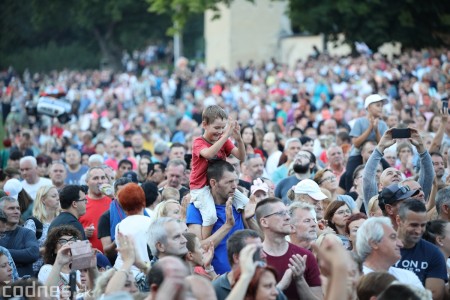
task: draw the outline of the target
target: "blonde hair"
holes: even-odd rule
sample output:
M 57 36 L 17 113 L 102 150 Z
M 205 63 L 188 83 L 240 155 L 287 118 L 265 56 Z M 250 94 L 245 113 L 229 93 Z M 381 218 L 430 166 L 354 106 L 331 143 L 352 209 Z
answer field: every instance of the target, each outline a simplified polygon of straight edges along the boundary
M 375 212 L 379 206 L 379 204 L 378 195 L 375 195 L 370 199 L 368 204 L 367 213 L 368 217 L 370 217 L 370 214 Z
M 154 220 L 159 219 L 157 218 L 167 217 L 167 205 L 171 203 L 180 205 L 179 201 L 178 201 L 174 199 L 170 199 L 163 201 L 156 205 L 153 215 Z
M 56 187 L 52 185 L 44 185 L 39 188 L 37 192 L 32 213 L 33 216 L 41 222 L 44 223 L 48 220 L 53 218 L 57 216 L 59 213 L 57 210 L 54 216 L 49 216 L 44 204 L 43 200 L 47 197 L 48 193 L 53 189 L 56 189 Z
M 161 194 L 162 197 L 161 202 L 171 199 L 179 199 L 180 197 L 180 193 L 176 188 L 170 187 L 164 187 L 164 188 Z

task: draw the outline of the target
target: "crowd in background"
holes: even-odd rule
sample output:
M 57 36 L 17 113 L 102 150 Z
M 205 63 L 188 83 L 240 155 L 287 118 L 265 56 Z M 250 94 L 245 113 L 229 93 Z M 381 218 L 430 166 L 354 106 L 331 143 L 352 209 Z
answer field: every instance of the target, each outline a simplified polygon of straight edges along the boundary
M 136 67 L 132 59 L 151 59 L 159 49 L 147 49 L 146 53 L 124 56 L 124 71 L 97 70 L 85 71 L 64 70 L 43 74 L 26 72 L 18 75 L 12 68 L 0 74 L 0 92 L 4 133 L 3 148 L 0 152 L 0 224 L 0 287 L 3 298 L 17 286 L 43 287 L 57 299 L 69 299 L 74 292 L 76 299 L 127 299 L 349 299 L 393 299 L 401 297 L 416 299 L 450 299 L 448 283 L 450 247 L 450 187 L 448 94 L 450 90 L 450 51 L 430 49 L 404 52 L 397 56 L 387 57 L 377 53 L 371 55 L 335 57 L 322 53 L 288 66 L 276 61 L 239 63 L 232 73 L 220 68 L 209 70 L 201 63 L 193 64 L 181 57 L 173 71 L 151 63 Z M 204 235 L 200 214 L 191 201 L 190 178 L 196 153 L 193 149 L 194 142 L 205 135 L 205 128 L 228 135 L 237 148 L 242 139 L 245 160 L 232 155 L 223 160 L 211 159 L 207 167 L 207 183 L 216 206 L 217 219 L 210 234 Z M 71 104 L 66 119 L 42 113 L 38 108 L 42 97 L 51 97 Z M 222 120 L 237 131 L 224 128 L 211 129 L 202 112 L 210 106 L 220 107 L 228 116 Z M 91 264 L 75 267 L 80 261 L 73 246 L 87 240 L 92 248 L 84 257 Z M 250 199 L 244 210 L 236 209 L 227 199 L 238 191 Z

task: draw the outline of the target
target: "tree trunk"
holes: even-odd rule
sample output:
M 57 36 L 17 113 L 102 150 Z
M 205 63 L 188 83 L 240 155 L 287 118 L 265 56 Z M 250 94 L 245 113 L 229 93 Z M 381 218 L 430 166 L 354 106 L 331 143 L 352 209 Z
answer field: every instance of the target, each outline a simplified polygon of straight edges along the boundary
M 114 26 L 111 23 L 106 33 L 102 34 L 98 28 L 94 28 L 93 32 L 96 39 L 100 48 L 102 54 L 101 63 L 101 67 L 111 68 L 116 71 L 122 70 L 121 61 L 121 52 L 119 48 L 114 42 L 112 36 Z

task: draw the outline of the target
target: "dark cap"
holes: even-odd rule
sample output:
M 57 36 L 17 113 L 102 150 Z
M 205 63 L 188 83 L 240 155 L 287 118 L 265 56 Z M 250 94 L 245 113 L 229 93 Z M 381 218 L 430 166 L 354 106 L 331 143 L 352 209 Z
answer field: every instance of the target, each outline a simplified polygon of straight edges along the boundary
M 384 205 L 387 204 L 391 205 L 394 204 L 399 201 L 404 200 L 413 196 L 417 195 L 420 191 L 418 190 L 412 190 L 407 186 L 402 186 L 398 184 L 392 184 L 382 189 L 382 190 L 379 195 L 379 199 L 380 207 L 383 211 L 384 209 Z
M 122 178 L 127 178 L 133 182 L 135 183 L 139 183 L 138 182 L 137 174 L 136 173 L 132 171 L 127 171 L 129 172 L 125 172 L 122 176 Z

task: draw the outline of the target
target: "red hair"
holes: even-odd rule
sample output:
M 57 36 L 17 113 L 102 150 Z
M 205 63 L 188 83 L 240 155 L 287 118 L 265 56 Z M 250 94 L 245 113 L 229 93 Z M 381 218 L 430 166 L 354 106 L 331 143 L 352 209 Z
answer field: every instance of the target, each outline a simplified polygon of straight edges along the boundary
M 145 208 L 145 194 L 142 188 L 138 184 L 132 183 L 128 183 L 119 190 L 118 195 L 118 200 L 123 209 L 127 215 L 135 215 L 140 213 L 143 208 Z
M 258 285 L 262 275 L 267 271 L 272 273 L 275 277 L 275 281 L 278 282 L 277 275 L 277 271 L 272 267 L 267 265 L 263 267 L 258 266 L 256 269 L 251 281 L 250 281 L 245 297 L 245 299 L 255 299 L 256 294 L 258 287 Z M 240 267 L 239 266 L 234 274 L 235 279 L 235 283 L 237 282 L 240 277 L 241 273 Z

